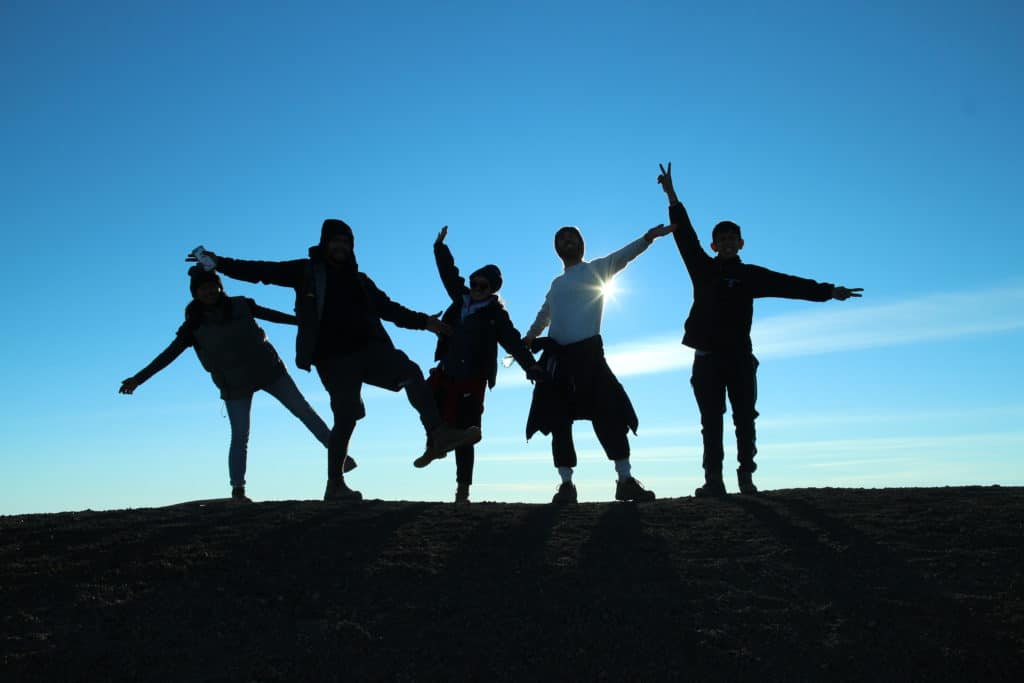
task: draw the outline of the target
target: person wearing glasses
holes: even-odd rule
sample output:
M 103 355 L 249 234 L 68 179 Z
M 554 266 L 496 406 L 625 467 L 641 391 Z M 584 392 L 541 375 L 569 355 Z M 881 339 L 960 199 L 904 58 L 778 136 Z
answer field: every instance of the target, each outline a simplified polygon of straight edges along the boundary
M 529 380 L 542 380 L 545 374 L 523 341 L 497 293 L 502 285 L 502 275 L 498 266 L 489 263 L 470 274 L 468 288 L 457 267 L 450 249 L 445 243 L 448 227 L 444 226 L 438 234 L 433 245 L 435 260 L 441 281 L 452 302 L 440 319 L 453 330 L 451 335 L 438 338 L 434 359 L 439 363 L 430 372 L 427 382 L 431 388 L 442 420 L 449 426 L 462 429 L 481 426 L 485 391 L 495 386 L 497 370 L 497 344 L 501 345 L 525 371 Z M 455 503 L 469 503 L 469 488 L 472 484 L 475 455 L 473 443 L 455 449 L 457 487 L 455 497 Z M 445 457 L 446 453 L 433 447 L 432 439 L 428 439 L 427 447 L 423 455 L 414 461 L 414 466 L 422 468 L 434 460 Z
M 553 280 L 544 302 L 525 338 L 534 351 L 542 351 L 541 365 L 552 377 L 552 381 L 540 383 L 535 387 L 527 424 L 527 439 L 538 431 L 552 436 L 552 455 L 562 482 L 552 500 L 554 504 L 577 503 L 577 493 L 571 477 L 578 460 L 572 437 L 572 423 L 578 419 L 589 419 L 606 455 L 614 464 L 617 475 L 615 499 L 622 501 L 650 501 L 655 499 L 654 492 L 646 489 L 632 476 L 627 431 L 637 432 L 638 419 L 627 394 L 606 362 L 600 331 L 606 283 L 651 245 L 655 239 L 673 232 L 672 226 L 657 225 L 616 252 L 589 262 L 584 260 L 584 239 L 577 226 L 565 226 L 556 231 L 553 247 L 564 265 L 564 272 Z M 541 339 L 536 338 L 550 324 L 549 337 Z

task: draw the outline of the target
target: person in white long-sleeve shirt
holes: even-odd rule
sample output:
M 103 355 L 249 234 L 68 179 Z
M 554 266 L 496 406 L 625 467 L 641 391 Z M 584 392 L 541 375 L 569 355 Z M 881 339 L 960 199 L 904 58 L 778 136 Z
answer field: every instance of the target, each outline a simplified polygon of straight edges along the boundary
M 572 437 L 572 422 L 577 419 L 589 419 L 608 458 L 614 462 L 618 477 L 615 498 L 619 500 L 647 501 L 655 499 L 655 493 L 645 489 L 631 474 L 627 431 L 636 432 L 638 421 L 628 396 L 606 363 L 600 331 L 604 302 L 601 288 L 631 261 L 646 250 L 655 239 L 673 232 L 674 226 L 658 225 L 614 253 L 588 262 L 583 259 L 585 244 L 579 229 L 573 226 L 562 227 L 555 234 L 554 247 L 564 266 L 564 272 L 553 280 L 544 303 L 523 340 L 543 353 L 541 361 L 554 380 L 535 385 L 527 428 L 528 439 L 537 431 L 552 435 L 552 455 L 562 481 L 552 503 L 575 503 L 578 495 L 571 478 L 577 459 Z M 549 326 L 548 338 L 537 338 Z

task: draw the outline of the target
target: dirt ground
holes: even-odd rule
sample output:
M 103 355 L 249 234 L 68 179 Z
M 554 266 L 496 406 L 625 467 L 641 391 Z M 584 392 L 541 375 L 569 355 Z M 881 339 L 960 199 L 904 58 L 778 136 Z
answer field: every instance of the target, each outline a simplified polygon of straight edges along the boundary
M 217 502 L 163 508 L 0 517 L 0 679 L 5 681 L 590 680 L 1024 680 L 1024 488 L 973 487 L 930 489 L 801 489 L 717 500 L 682 498 L 637 505 L 608 503 L 571 506 L 481 503 L 460 507 L 451 504 L 375 501 L 359 503 L 269 502 L 241 506 Z

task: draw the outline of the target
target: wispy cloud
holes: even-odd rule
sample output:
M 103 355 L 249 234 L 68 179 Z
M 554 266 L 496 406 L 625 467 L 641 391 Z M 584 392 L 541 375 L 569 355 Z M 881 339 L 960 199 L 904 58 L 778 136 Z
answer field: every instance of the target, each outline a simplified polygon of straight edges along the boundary
M 1024 329 L 1024 284 L 975 291 L 937 293 L 884 304 L 870 305 L 858 300 L 824 306 L 810 306 L 807 310 L 755 320 L 752 332 L 755 351 L 760 358 L 804 356 L 842 351 L 891 346 Z M 691 365 L 693 355 L 680 344 L 680 332 L 673 332 L 607 346 L 608 363 L 620 377 L 677 370 Z M 505 372 L 497 386 L 522 386 L 528 384 L 520 372 Z

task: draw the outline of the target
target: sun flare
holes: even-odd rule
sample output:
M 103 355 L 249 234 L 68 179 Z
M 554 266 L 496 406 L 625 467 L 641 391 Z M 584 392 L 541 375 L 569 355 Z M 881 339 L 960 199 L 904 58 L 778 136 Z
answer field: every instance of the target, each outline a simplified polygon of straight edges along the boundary
M 619 294 L 619 290 L 617 287 L 614 279 L 609 279 L 602 284 L 600 289 L 601 295 L 606 302 L 614 299 Z

